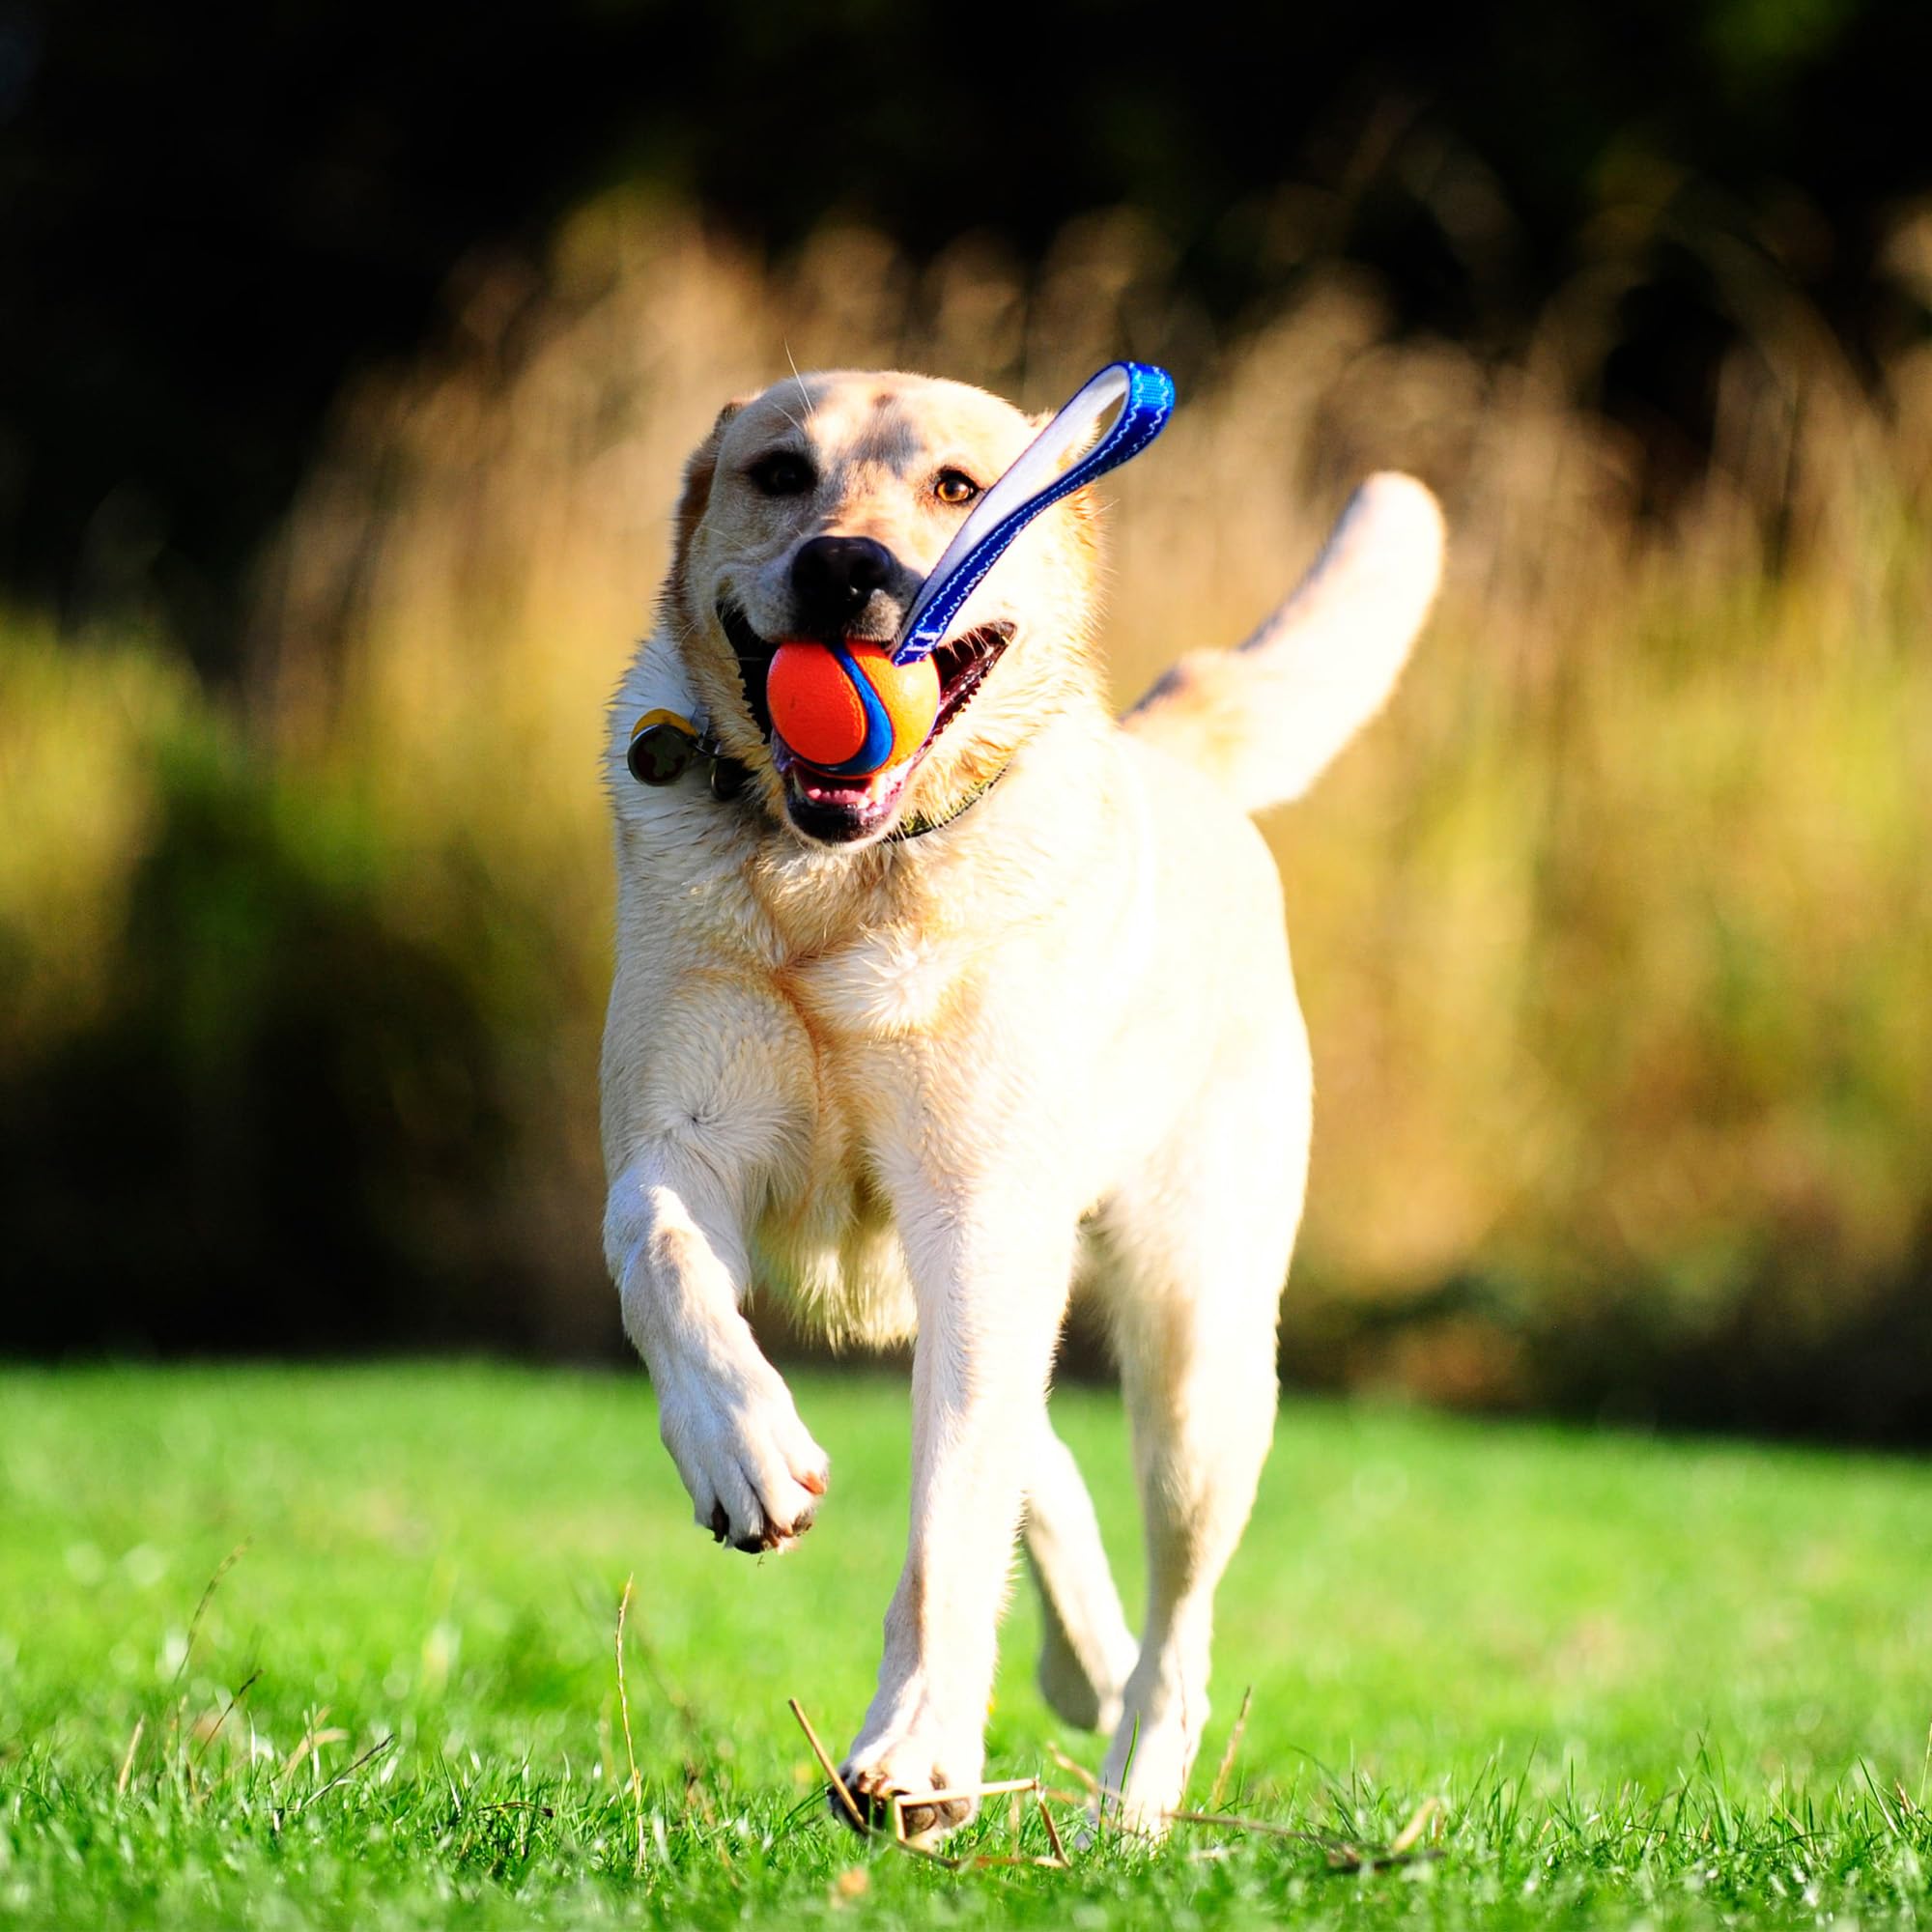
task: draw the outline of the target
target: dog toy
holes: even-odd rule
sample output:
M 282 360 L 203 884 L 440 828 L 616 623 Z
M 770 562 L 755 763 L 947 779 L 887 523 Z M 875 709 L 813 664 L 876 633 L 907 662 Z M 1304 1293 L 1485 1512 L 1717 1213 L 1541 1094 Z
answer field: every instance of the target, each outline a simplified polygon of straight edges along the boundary
M 1163 429 L 1175 406 L 1175 384 L 1166 371 L 1152 365 L 1118 361 L 1090 379 L 979 500 L 920 589 L 894 646 L 782 642 L 768 667 L 765 698 L 778 733 L 801 759 L 828 776 L 863 778 L 912 756 L 933 728 L 941 699 L 940 680 L 929 661 L 973 592 L 1022 529 L 1045 508 L 1142 451 Z M 696 724 L 674 714 L 652 712 L 634 725 L 627 762 L 634 777 L 646 785 L 673 782 L 703 745 Z
M 830 646 L 810 641 L 786 641 L 774 653 L 767 675 L 767 700 L 774 725 L 784 742 L 803 761 L 830 777 L 865 777 L 909 758 L 924 741 L 935 722 L 941 696 L 938 670 L 928 656 L 898 666 L 886 645 L 852 642 Z
M 975 505 L 915 597 L 893 654 L 895 663 L 903 666 L 936 650 L 974 590 L 1027 524 L 1050 505 L 1140 453 L 1166 427 L 1177 396 L 1172 376 L 1156 366 L 1122 361 L 1106 366 L 1082 386 Z M 1094 432 L 1110 410 L 1119 410 L 1095 440 Z
M 828 776 L 863 778 L 910 757 L 923 743 L 937 716 L 942 691 L 930 658 L 971 594 L 1025 526 L 1048 506 L 1144 449 L 1166 424 L 1175 401 L 1173 379 L 1155 366 L 1122 362 L 1108 366 L 1085 384 L 984 495 L 921 587 L 894 647 L 786 642 L 775 653 L 767 676 L 767 702 L 778 732 L 800 758 Z M 1095 441 L 1094 433 L 1110 411 L 1118 412 Z

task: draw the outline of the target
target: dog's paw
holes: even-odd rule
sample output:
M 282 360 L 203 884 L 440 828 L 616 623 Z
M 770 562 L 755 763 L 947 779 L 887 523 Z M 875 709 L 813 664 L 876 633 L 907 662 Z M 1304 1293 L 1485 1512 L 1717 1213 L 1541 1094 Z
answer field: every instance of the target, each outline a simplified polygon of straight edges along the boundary
M 659 1385 L 660 1433 L 692 1497 L 695 1520 L 717 1540 L 753 1554 L 786 1548 L 810 1528 L 828 1483 L 829 1460 L 805 1429 L 782 1378 L 760 1357 L 725 1376 L 666 1376 Z
M 1181 1807 L 1200 1735 L 1177 1721 L 1144 1721 L 1130 1712 L 1123 1718 L 1101 1773 L 1104 1818 L 1113 1827 L 1154 1840 L 1166 1837 L 1174 1811 Z
M 1050 1611 L 1046 1614 L 1036 1676 L 1037 1687 L 1048 1705 L 1065 1723 L 1087 1730 L 1111 1734 L 1119 1724 L 1123 1708 L 1125 1669 L 1097 1683 L 1078 1658 L 1058 1619 Z
M 980 1779 L 977 1758 L 970 1772 L 952 1773 L 910 1738 L 870 1761 L 855 1747 L 854 1758 L 840 1769 L 840 1779 L 862 1813 L 867 1828 L 892 1833 L 895 1799 L 906 1840 L 917 1846 L 927 1846 L 966 1822 L 978 1811 L 978 1798 L 961 1792 Z M 845 1822 L 857 1826 L 836 1791 L 828 1794 L 832 1810 Z

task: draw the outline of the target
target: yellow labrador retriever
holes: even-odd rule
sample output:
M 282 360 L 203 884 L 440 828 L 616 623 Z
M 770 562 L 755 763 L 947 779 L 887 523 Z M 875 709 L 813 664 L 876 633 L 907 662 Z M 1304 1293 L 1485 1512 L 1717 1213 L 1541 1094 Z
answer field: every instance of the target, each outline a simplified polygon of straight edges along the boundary
M 1248 1517 L 1276 1409 L 1276 1314 L 1301 1209 L 1312 1085 L 1273 863 L 1248 813 L 1299 796 L 1391 689 L 1436 588 L 1443 537 L 1434 498 L 1415 481 L 1383 474 L 1362 487 L 1302 589 L 1240 649 L 1189 656 L 1122 723 L 1109 715 L 1096 655 L 1096 512 L 1084 491 L 1036 520 L 975 593 L 942 651 L 939 723 L 918 753 L 868 780 L 828 780 L 803 765 L 769 726 L 764 668 L 781 639 L 888 640 L 970 505 L 1026 446 L 1037 423 L 977 388 L 901 374 L 810 375 L 726 409 L 689 464 L 658 620 L 620 687 L 609 757 L 620 884 L 616 969 L 602 1066 L 609 1262 L 697 1522 L 739 1550 L 788 1548 L 824 1505 L 829 1464 L 739 1311 L 755 1281 L 834 1336 L 876 1343 L 914 1336 L 910 1549 L 886 1619 L 879 1687 L 842 1772 L 865 1804 L 978 1782 L 999 1620 L 1018 1525 L 1045 1605 L 1041 1688 L 1066 1719 L 1113 1732 L 1102 1781 L 1124 1823 L 1154 1832 L 1180 1800 L 1207 1719 L 1212 1595 Z M 1140 1639 L 1128 1632 L 1079 1473 L 1047 1421 L 1049 1373 L 1075 1275 L 1102 1307 L 1118 1350 L 1147 1529 L 1150 1601 Z M 674 782 L 637 783 L 625 763 L 632 724 L 654 711 L 695 720 L 704 753 Z M 971 1815 L 970 1799 L 907 1804 L 908 1831 L 930 1839 Z

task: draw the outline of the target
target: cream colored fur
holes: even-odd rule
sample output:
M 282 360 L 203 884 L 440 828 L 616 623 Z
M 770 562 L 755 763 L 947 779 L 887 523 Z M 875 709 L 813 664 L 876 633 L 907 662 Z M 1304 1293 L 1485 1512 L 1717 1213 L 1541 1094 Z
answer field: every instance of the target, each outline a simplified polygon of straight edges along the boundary
M 1312 1084 L 1272 862 L 1245 809 L 1299 794 L 1388 692 L 1435 590 L 1442 540 L 1433 498 L 1406 478 L 1378 477 L 1360 494 L 1307 585 L 1241 652 L 1190 657 L 1124 724 L 1109 718 L 1090 647 L 1097 575 L 1091 505 L 1077 497 L 1037 522 L 978 591 L 960 625 L 1009 624 L 1011 647 L 923 760 L 879 781 L 883 827 L 846 844 L 814 843 L 791 825 L 795 796 L 753 721 L 717 610 L 731 603 L 765 639 L 786 636 L 789 560 L 813 534 L 867 534 L 923 575 L 964 513 L 934 497 L 943 468 L 990 483 L 1033 434 L 1027 418 L 980 391 L 912 376 L 835 374 L 789 382 L 724 415 L 691 466 L 659 620 L 618 693 L 609 755 L 619 877 L 617 957 L 603 1067 L 609 1256 L 628 1328 L 656 1383 L 663 1435 L 702 1524 L 749 1548 L 789 1548 L 828 1495 L 828 1463 L 739 1311 L 754 1281 L 831 1333 L 873 1342 L 914 1336 L 910 1548 L 887 1619 L 878 1691 L 846 1759 L 846 1776 L 867 1795 L 961 1787 L 979 1779 L 997 1630 L 1019 1523 L 1047 1611 L 1041 1685 L 1065 1717 L 1113 1733 L 1102 1777 L 1126 1822 L 1153 1831 L 1181 1797 L 1206 1721 L 1212 1592 L 1245 1523 L 1275 1414 L 1275 1318 L 1302 1203 Z M 1076 1271 L 1115 1335 L 1148 1533 L 1149 1616 L 1138 1640 L 1127 1632 L 1081 1477 L 1046 1420 L 1050 1367 Z M 634 783 L 622 763 L 629 723 L 657 707 L 699 713 L 753 775 L 744 797 L 720 805 L 696 775 L 663 789 Z M 881 834 L 910 810 L 942 816 L 994 772 L 1001 782 L 942 830 L 897 844 Z M 753 479 L 775 448 L 810 462 L 811 491 L 774 501 Z M 959 1802 L 913 1808 L 913 1830 L 934 1837 L 970 1811 Z M 890 599 L 866 620 L 890 632 Z

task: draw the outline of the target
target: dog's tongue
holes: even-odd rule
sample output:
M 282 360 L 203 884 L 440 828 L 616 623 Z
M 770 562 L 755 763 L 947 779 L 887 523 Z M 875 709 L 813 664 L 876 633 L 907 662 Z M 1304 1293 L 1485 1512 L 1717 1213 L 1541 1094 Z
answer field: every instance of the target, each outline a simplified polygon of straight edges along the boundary
M 813 802 L 851 809 L 876 805 L 890 797 L 905 780 L 905 766 L 887 767 L 865 778 L 840 778 L 828 775 L 807 762 L 774 728 L 771 737 L 778 771 Z

